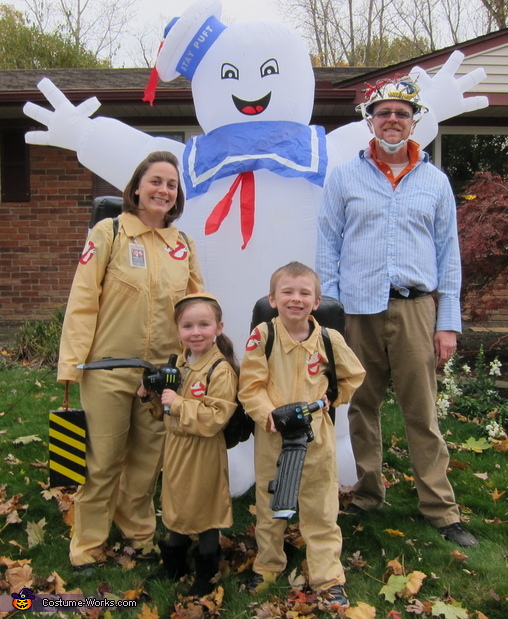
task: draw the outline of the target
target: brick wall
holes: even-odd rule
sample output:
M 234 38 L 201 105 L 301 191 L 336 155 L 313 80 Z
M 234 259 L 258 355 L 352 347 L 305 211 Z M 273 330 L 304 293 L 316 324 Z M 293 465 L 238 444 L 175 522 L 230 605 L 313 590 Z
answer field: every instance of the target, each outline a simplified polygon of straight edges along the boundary
M 84 245 L 90 217 L 92 198 L 92 174 L 77 162 L 75 153 L 51 147 L 30 146 L 31 170 L 31 201 L 27 203 L 0 203 L 1 226 L 0 231 L 0 320 L 5 323 L 48 318 L 56 308 L 66 303 L 79 256 Z

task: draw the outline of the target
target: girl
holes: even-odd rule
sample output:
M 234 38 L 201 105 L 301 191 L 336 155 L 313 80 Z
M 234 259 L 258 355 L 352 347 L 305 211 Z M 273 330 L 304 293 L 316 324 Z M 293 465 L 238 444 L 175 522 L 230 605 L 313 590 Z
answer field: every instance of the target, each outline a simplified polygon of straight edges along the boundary
M 188 593 L 200 597 L 212 592 L 214 588 L 212 580 L 219 568 L 219 529 L 232 526 L 232 505 L 229 491 L 227 451 L 222 430 L 236 409 L 237 378 L 238 368 L 231 341 L 223 333 L 222 310 L 216 298 L 208 293 L 188 294 L 175 305 L 174 319 L 184 351 L 176 362 L 183 377 L 178 392 L 167 389 L 161 394 L 160 405 L 164 406 L 164 421 L 167 431 L 163 465 L 162 505 L 163 521 L 169 532 L 168 542 L 160 545 L 166 575 L 174 580 L 188 574 L 187 552 L 191 542 L 190 535 L 198 534 L 199 542 L 194 551 L 196 578 Z M 141 397 L 146 396 L 146 390 L 142 386 L 137 393 Z
M 138 357 L 157 365 L 167 362 L 169 352 L 181 350 L 175 326 L 166 324 L 172 317 L 175 303 L 189 293 L 203 290 L 202 278 L 194 243 L 173 224 L 185 209 L 176 156 L 168 152 L 153 152 L 140 163 L 126 187 L 123 197 L 123 212 L 118 218 L 118 229 L 110 218 L 103 219 L 91 230 L 77 268 L 67 306 L 61 337 L 58 376 L 59 382 L 79 382 L 81 402 L 86 415 L 87 429 L 87 478 L 76 494 L 74 531 L 70 545 L 70 561 L 76 570 L 90 569 L 106 561 L 105 547 L 113 521 L 129 545 L 140 553 L 153 547 L 156 521 L 153 496 L 161 467 L 165 432 L 163 423 L 150 417 L 136 396 L 141 371 L 137 369 L 82 371 L 75 366 L 106 357 Z M 155 337 L 161 332 L 167 333 L 165 338 Z

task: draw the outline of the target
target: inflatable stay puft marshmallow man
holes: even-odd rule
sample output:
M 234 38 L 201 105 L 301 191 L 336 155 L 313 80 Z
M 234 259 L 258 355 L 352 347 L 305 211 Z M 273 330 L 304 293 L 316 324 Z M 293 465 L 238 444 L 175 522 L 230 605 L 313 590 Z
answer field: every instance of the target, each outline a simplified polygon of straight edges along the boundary
M 118 121 L 106 117 L 89 118 L 100 105 L 95 97 L 76 107 L 46 78 L 37 85 L 54 108 L 54 112 L 27 102 L 24 113 L 47 126 L 48 130 L 26 133 L 28 143 L 58 146 L 76 151 L 80 163 L 122 190 L 139 162 L 153 150 L 170 150 L 180 159 L 186 197 L 185 213 L 176 224 L 195 240 L 207 290 L 219 297 L 224 313 L 225 328 L 240 356 L 249 335 L 252 309 L 258 299 L 267 294 L 270 276 L 277 268 L 295 259 L 311 266 L 315 265 L 316 223 L 325 177 L 336 163 L 356 155 L 371 139 L 366 120 L 343 126 L 326 135 L 323 127 L 309 125 L 313 108 L 315 80 L 309 54 L 299 33 L 285 24 L 273 22 L 240 22 L 227 26 L 220 22 L 221 0 L 198 0 L 180 17 L 170 22 L 155 65 L 161 79 L 168 82 L 180 74 L 189 77 L 198 121 L 204 133 L 184 144 L 165 138 L 149 136 Z M 412 72 L 421 89 L 421 99 L 431 109 L 417 126 L 414 139 L 426 146 L 436 134 L 438 121 L 488 105 L 486 97 L 462 97 L 464 93 L 485 78 L 485 72 L 479 68 L 457 79 L 453 77 L 464 56 L 456 51 L 433 78 L 417 67 Z M 345 417 L 337 412 L 337 430 L 339 434 L 340 476 L 342 484 L 355 483 L 355 476 Z M 243 444 L 229 452 L 246 448 Z

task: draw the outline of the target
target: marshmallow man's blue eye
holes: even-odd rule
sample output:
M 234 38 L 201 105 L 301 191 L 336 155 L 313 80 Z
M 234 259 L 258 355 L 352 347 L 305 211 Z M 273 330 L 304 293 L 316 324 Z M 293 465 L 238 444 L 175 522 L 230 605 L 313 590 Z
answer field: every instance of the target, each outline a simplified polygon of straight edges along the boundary
M 239 80 L 239 72 L 238 68 L 233 65 L 229 63 L 223 63 L 221 70 L 221 79 L 234 79 Z
M 276 59 L 273 58 L 266 61 L 261 65 L 260 69 L 261 77 L 265 77 L 271 75 L 279 74 L 279 68 Z

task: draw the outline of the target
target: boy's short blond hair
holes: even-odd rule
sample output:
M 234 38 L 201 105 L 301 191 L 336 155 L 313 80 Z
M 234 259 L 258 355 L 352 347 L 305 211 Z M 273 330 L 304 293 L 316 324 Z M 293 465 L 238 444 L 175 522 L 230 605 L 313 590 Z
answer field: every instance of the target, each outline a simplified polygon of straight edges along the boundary
M 309 277 L 314 280 L 316 298 L 321 297 L 321 286 L 319 277 L 315 271 L 302 263 L 296 261 L 292 261 L 276 270 L 272 275 L 270 281 L 270 287 L 269 291 L 270 295 L 274 296 L 278 282 L 284 276 L 297 277 L 304 276 Z

